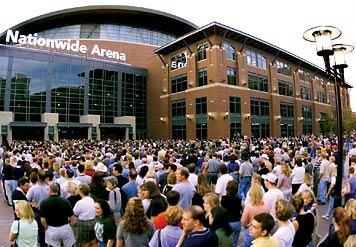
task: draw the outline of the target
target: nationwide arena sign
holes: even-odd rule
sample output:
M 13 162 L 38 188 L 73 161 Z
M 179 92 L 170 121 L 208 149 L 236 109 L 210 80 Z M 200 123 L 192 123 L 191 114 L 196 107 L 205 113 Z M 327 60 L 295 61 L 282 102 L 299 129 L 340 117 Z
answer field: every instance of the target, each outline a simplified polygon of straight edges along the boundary
M 20 35 L 19 31 L 7 30 L 6 39 L 7 43 L 11 42 L 23 45 L 29 45 L 50 48 L 69 51 L 76 53 L 88 54 L 89 53 L 94 56 L 105 57 L 111 59 L 115 59 L 119 61 L 126 61 L 126 54 L 124 53 L 108 49 L 101 48 L 96 44 L 89 50 L 87 46 L 83 44 L 80 44 L 80 40 L 73 41 L 69 39 L 61 40 L 53 39 L 49 39 L 38 37 L 38 33 L 25 35 Z

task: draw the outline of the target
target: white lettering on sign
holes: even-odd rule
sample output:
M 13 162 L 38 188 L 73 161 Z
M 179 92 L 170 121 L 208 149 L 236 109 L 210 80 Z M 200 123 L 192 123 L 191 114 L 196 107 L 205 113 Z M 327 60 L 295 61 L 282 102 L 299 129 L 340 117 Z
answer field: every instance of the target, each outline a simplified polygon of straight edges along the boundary
M 79 40 L 73 41 L 73 42 L 69 39 L 65 40 L 45 39 L 46 38 L 38 37 L 38 33 L 25 35 L 20 35 L 18 30 L 14 32 L 11 30 L 7 30 L 6 39 L 6 43 L 10 42 L 25 45 L 30 45 L 50 48 L 64 50 L 85 54 L 89 51 L 86 45 L 81 45 Z M 115 59 L 119 61 L 126 61 L 126 54 L 124 53 L 108 49 L 101 48 L 95 43 L 90 53 L 91 55 L 95 55 L 101 57 L 106 57 L 111 59 Z

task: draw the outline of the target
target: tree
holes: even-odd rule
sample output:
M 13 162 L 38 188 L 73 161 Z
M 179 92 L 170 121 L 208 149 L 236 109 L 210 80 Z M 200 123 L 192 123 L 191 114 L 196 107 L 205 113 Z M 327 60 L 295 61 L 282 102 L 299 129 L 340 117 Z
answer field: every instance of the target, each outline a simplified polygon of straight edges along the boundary
M 351 131 L 355 130 L 356 126 L 356 115 L 352 113 L 352 112 L 351 108 L 344 108 L 342 111 L 343 123 L 342 121 L 343 127 L 343 133 L 344 137 L 348 138 L 350 135 Z M 329 134 L 338 132 L 337 121 L 336 117 L 338 117 L 334 109 L 333 112 L 326 113 L 324 119 L 320 121 L 323 121 L 324 130 L 324 134 L 328 135 Z

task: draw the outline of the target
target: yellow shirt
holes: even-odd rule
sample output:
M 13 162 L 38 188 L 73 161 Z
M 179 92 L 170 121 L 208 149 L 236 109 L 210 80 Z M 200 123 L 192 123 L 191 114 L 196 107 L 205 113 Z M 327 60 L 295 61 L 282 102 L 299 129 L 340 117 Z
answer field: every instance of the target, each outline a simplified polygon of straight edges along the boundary
M 253 241 L 252 242 L 252 246 L 250 247 L 267 247 L 265 246 L 272 247 L 279 247 L 279 243 L 278 243 L 277 239 L 274 238 L 270 236 L 268 237 L 262 237 L 258 238 Z

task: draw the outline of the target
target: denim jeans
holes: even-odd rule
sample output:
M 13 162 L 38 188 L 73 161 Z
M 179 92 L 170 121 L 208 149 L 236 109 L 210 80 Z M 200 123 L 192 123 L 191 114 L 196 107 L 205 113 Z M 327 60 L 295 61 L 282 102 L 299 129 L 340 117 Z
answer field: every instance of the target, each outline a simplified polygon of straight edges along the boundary
M 240 180 L 239 187 L 238 192 L 239 190 L 239 197 L 244 201 L 246 198 L 246 196 L 251 185 L 251 177 L 242 177 Z
M 246 247 L 250 247 L 252 244 L 252 242 L 255 238 L 254 237 L 250 235 L 250 232 L 248 228 L 245 228 L 244 231 L 244 241 L 243 246 Z
M 8 199 L 8 203 L 11 205 L 13 205 L 12 198 L 12 193 L 16 190 L 16 186 L 15 186 L 17 182 L 14 180 L 5 180 L 5 184 L 4 182 L 5 188 L 5 192 Z
M 233 230 L 232 239 L 232 247 L 237 247 L 241 229 L 241 222 L 239 221 L 235 221 L 237 222 L 229 222 L 229 224 L 232 230 Z
M 330 197 L 329 203 L 327 211 L 325 215 L 330 218 L 332 214 L 333 210 L 335 197 L 331 196 Z
M 319 199 L 321 203 L 325 203 L 326 202 L 327 186 L 328 180 L 324 179 L 322 179 L 319 181 L 318 190 L 318 201 Z
M 107 246 L 105 242 L 103 241 L 98 241 L 99 244 L 98 247 L 106 247 Z

